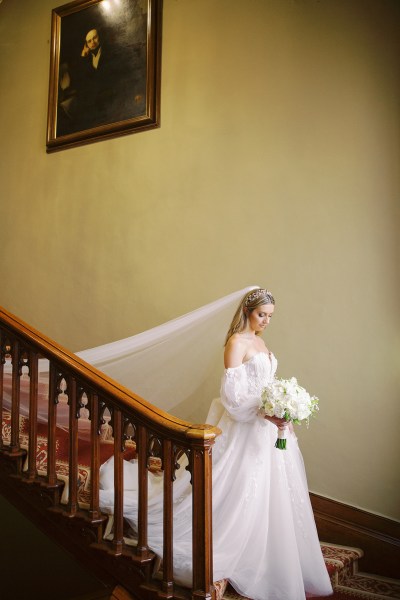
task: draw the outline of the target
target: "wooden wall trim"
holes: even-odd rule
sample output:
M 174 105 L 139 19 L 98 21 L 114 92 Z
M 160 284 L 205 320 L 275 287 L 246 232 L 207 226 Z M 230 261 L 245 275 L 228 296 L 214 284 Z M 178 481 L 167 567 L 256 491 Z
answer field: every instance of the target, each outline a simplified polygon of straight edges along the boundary
M 314 514 L 319 536 L 322 541 L 362 548 L 365 556 L 360 560 L 359 569 L 366 572 L 379 574 L 389 577 L 399 577 L 400 552 L 400 523 L 396 521 L 366 511 L 310 492 Z

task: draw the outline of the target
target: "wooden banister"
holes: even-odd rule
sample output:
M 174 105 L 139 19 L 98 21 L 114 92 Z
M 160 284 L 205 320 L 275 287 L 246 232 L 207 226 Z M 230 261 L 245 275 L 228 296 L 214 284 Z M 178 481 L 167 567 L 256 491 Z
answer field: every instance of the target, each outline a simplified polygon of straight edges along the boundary
M 16 338 L 11 347 L 11 362 L 13 367 L 12 374 L 12 403 L 13 409 L 11 413 L 11 429 L 10 452 L 12 454 L 18 453 L 19 449 L 19 421 L 20 399 L 19 374 L 19 342 Z
M 28 360 L 30 381 L 30 391 L 29 396 L 30 396 L 29 419 L 29 442 L 28 455 L 29 459 L 27 477 L 31 480 L 35 480 L 37 473 L 36 457 L 37 439 L 37 417 L 38 395 L 38 355 L 34 351 L 30 351 Z
M 21 375 L 24 368 L 29 371 L 29 433 L 27 471 L 22 471 L 22 461 L 18 462 L 17 477 L 22 482 L 37 483 L 44 489 L 53 490 L 51 511 L 61 513 L 73 520 L 84 518 L 93 525 L 103 526 L 105 519 L 99 508 L 100 435 L 105 413 L 110 414 L 114 443 L 114 523 L 112 540 L 108 542 L 102 540 L 103 529 L 97 529 L 96 543 L 92 547 L 106 548 L 110 558 L 110 569 L 118 579 L 114 561 L 129 554 L 140 569 L 127 583 L 127 576 L 117 582 L 136 593 L 139 580 L 142 598 L 175 598 L 173 575 L 173 487 L 177 457 L 184 455 L 188 456 L 192 485 L 193 561 L 193 581 L 192 598 L 213 599 L 212 556 L 212 446 L 216 437 L 220 432 L 216 427 L 194 424 L 175 417 L 157 408 L 4 309 L 0 308 L 0 416 L 5 411 L 3 393 L 5 364 L 12 364 L 11 435 L 8 444 L 1 440 L 0 455 L 7 455 L 9 459 L 23 455 L 19 439 Z M 154 556 L 148 546 L 148 467 L 155 456 L 159 460 L 164 479 L 163 508 L 164 549 L 161 581 L 152 579 L 151 563 Z M 138 462 L 138 505 L 137 542 L 134 550 L 127 548 L 124 539 L 124 453 L 127 439 L 135 444 Z M 46 358 L 49 364 L 47 423 L 47 472 L 45 477 L 37 474 L 36 451 L 38 432 L 38 358 Z M 69 408 L 68 495 L 67 505 L 61 505 L 58 490 L 62 487 L 57 472 L 57 415 L 59 399 L 67 396 Z M 78 497 L 79 441 L 79 421 L 83 407 L 89 412 L 90 426 L 90 464 L 91 488 L 88 508 L 82 509 Z

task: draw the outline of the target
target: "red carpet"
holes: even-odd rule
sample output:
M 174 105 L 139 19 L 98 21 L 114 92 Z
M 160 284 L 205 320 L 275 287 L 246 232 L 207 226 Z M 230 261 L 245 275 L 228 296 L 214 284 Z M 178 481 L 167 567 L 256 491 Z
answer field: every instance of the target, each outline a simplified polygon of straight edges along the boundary
M 78 493 L 78 499 L 79 503 L 82 508 L 89 508 L 90 478 L 90 441 L 83 439 L 79 439 L 78 458 L 78 478 L 79 482 Z M 66 483 L 60 503 L 66 504 L 68 500 L 68 471 L 69 435 L 67 431 L 57 428 L 56 451 L 56 470 L 58 478 Z M 47 425 L 38 423 L 37 448 L 37 468 L 39 476 L 46 476 L 47 472 Z M 29 433 L 29 420 L 20 415 L 20 447 L 28 451 Z M 3 411 L 2 430 L 2 435 L 3 443 L 9 444 L 11 435 L 11 414 L 7 411 Z M 102 463 L 112 456 L 114 445 L 113 440 L 107 439 L 102 439 L 100 445 L 100 463 Z M 125 457 L 128 461 L 135 456 L 135 446 L 127 442 L 126 446 Z

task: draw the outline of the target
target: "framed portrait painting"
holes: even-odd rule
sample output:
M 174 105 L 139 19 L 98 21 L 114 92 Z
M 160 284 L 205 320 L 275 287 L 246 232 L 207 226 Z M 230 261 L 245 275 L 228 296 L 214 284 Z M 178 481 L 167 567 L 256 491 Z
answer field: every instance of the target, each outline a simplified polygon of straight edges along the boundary
M 54 9 L 52 15 L 50 71 L 47 130 L 47 153 L 92 142 L 159 127 L 160 100 L 162 0 L 77 0 Z

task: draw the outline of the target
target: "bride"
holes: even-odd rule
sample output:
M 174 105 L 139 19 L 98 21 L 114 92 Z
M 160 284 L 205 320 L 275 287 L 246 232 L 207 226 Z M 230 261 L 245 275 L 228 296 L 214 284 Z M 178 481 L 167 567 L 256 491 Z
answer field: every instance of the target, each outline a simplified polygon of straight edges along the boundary
M 218 426 L 223 432 L 217 439 L 213 451 L 213 531 L 214 581 L 228 579 L 237 592 L 254 600 L 304 600 L 306 594 L 326 597 L 333 592 L 320 547 L 310 502 L 302 457 L 292 428 L 282 419 L 261 416 L 258 411 L 262 390 L 275 376 L 278 361 L 260 337 L 274 313 L 275 300 L 267 289 L 256 289 L 246 293 L 240 303 L 227 334 L 224 357 L 225 366 L 219 399 L 213 401 L 206 422 Z M 174 484 L 174 577 L 177 582 L 190 587 L 192 558 L 191 513 L 192 490 L 185 471 L 182 467 Z M 149 548 L 162 557 L 163 532 L 162 478 L 149 474 L 148 536 Z M 125 462 L 124 516 L 135 531 L 137 519 L 137 461 Z M 103 511 L 112 513 L 114 501 L 113 458 L 100 467 L 100 503 Z M 286 452 L 274 448 L 278 429 L 288 427 Z

